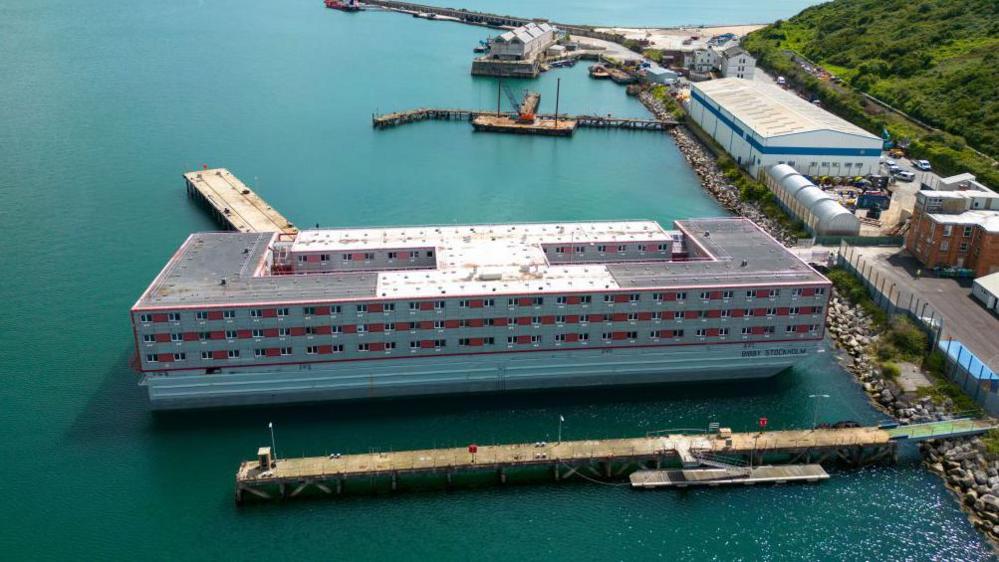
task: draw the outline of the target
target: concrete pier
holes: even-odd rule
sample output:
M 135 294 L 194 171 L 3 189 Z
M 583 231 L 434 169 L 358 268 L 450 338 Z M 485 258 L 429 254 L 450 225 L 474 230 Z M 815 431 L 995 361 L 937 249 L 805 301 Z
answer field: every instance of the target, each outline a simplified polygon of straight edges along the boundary
M 217 220 L 228 229 L 246 233 L 277 232 L 293 234 L 299 231 L 296 227 L 225 168 L 217 168 L 189 172 L 184 174 L 188 195 L 200 201 L 208 206 Z
M 620 478 L 637 470 L 659 469 L 666 463 L 680 464 L 684 470 L 712 467 L 731 472 L 733 478 L 750 466 L 760 468 L 764 461 L 792 464 L 840 463 L 849 466 L 861 466 L 878 462 L 894 462 L 897 442 L 960 437 L 982 434 L 994 427 L 987 421 L 963 419 L 891 428 L 869 427 L 740 433 L 671 434 L 619 439 L 569 441 L 545 444 L 531 443 L 493 445 L 294 458 L 262 461 L 262 457 L 241 463 L 236 475 L 236 500 L 238 504 L 251 497 L 269 499 L 278 496 L 282 485 L 293 486 L 300 492 L 311 487 L 324 496 L 342 492 L 345 482 L 370 482 L 377 478 L 390 478 L 393 491 L 405 477 L 438 476 L 450 486 L 457 475 L 490 474 L 495 481 L 508 482 L 511 470 L 529 468 L 549 472 L 557 482 L 577 476 L 587 480 Z M 770 469 L 755 474 L 759 481 L 787 481 L 799 476 L 806 480 L 823 478 L 814 468 L 797 471 Z M 671 475 L 647 475 L 646 483 L 662 481 Z M 699 478 L 710 476 L 706 471 Z

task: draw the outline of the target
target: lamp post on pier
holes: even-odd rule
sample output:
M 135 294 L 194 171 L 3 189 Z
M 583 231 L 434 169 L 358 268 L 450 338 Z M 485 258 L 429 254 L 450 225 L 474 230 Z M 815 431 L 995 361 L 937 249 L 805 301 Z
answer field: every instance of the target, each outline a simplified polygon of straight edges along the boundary
M 817 423 L 817 415 L 819 402 L 818 399 L 821 398 L 827 399 L 831 396 L 827 394 L 813 394 L 808 397 L 814 400 L 813 407 L 813 419 L 812 430 L 815 430 Z

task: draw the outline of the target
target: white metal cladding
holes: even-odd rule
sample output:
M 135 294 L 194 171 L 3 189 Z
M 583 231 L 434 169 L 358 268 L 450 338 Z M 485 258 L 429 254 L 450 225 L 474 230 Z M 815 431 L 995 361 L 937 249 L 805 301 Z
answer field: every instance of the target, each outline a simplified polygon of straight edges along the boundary
M 811 232 L 817 235 L 842 235 L 853 236 L 859 234 L 860 226 L 858 218 L 838 202 L 788 165 L 781 164 L 768 168 L 766 182 L 786 209 L 804 223 Z
M 773 179 L 779 183 L 781 183 L 786 177 L 794 175 L 801 175 L 792 166 L 785 164 L 779 164 L 772 167 L 770 171 L 770 174 Z

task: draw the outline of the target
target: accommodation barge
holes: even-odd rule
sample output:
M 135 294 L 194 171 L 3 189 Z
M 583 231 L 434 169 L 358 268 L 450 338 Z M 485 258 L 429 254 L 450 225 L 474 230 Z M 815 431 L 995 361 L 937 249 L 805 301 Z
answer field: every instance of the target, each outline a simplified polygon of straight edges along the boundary
M 651 221 L 582 222 L 307 230 L 295 233 L 196 233 L 187 239 L 131 309 L 138 365 L 153 408 L 166 409 L 568 387 L 768 377 L 793 365 L 821 349 L 830 282 L 747 219 L 738 218 L 679 220 L 670 231 Z

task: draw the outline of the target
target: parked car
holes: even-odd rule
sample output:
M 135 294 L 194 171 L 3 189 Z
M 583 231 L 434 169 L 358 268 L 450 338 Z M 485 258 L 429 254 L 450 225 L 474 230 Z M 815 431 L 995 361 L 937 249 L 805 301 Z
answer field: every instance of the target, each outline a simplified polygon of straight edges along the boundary
M 930 163 L 926 160 L 917 160 L 912 164 L 918 169 L 924 171 L 931 171 L 932 169 Z
M 889 173 L 892 175 L 896 175 L 902 172 L 903 170 L 899 166 L 892 164 L 888 166 Z
M 901 181 L 910 182 L 915 179 L 915 173 L 908 171 L 900 171 L 894 174 L 896 178 Z

